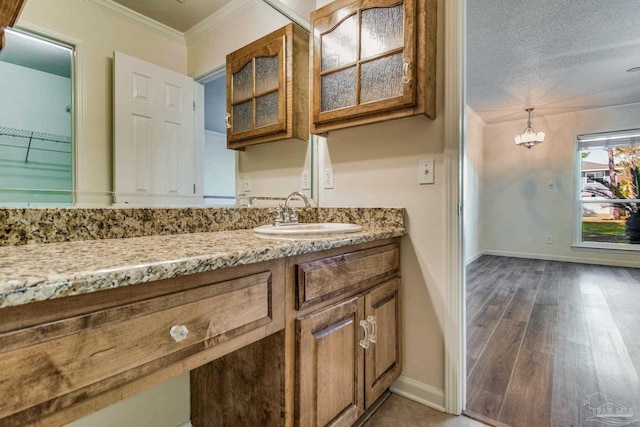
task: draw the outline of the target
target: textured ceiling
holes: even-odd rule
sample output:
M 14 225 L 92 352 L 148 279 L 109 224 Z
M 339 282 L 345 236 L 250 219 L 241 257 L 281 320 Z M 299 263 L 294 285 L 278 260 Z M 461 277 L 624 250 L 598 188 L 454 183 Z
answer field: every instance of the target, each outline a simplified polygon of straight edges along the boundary
M 0 61 L 6 62 L 69 78 L 71 75 L 71 50 L 48 42 L 45 42 L 33 37 L 26 36 L 21 33 L 8 29 L 5 32 L 5 46 L 0 53 Z
M 467 0 L 467 104 L 487 122 L 497 122 L 527 117 L 524 108 L 535 107 L 534 115 L 543 115 L 640 102 L 640 72 L 625 72 L 631 67 L 640 67 L 640 1 L 636 0 L 531 0 L 526 2 L 517 0 Z
M 183 33 L 233 0 L 185 0 L 181 2 L 177 0 L 113 0 L 122 5 L 179 31 Z

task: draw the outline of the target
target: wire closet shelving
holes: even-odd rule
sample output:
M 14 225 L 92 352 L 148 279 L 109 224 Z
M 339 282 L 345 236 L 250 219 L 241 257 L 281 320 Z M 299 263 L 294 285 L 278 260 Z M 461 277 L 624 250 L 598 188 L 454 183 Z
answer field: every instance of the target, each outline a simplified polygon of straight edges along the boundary
M 28 140 L 27 150 L 25 158 L 25 163 L 28 163 L 29 155 L 32 148 L 32 141 L 36 140 L 53 142 L 57 143 L 70 144 L 72 140 L 70 136 L 56 134 L 8 127 L 0 126 L 0 136 L 6 136 L 29 139 Z

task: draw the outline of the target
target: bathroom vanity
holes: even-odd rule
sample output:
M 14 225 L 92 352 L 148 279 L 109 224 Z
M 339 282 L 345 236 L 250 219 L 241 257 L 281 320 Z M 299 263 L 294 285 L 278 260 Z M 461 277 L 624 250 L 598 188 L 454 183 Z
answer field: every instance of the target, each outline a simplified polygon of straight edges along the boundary
M 250 229 L 8 246 L 0 248 L 0 394 L 0 426 L 61 425 L 191 370 L 191 418 L 194 426 L 248 425 L 279 426 L 351 425 L 365 414 L 400 373 L 400 266 L 399 237 L 405 233 L 403 224 L 364 223 L 362 232 L 293 238 L 259 236 Z

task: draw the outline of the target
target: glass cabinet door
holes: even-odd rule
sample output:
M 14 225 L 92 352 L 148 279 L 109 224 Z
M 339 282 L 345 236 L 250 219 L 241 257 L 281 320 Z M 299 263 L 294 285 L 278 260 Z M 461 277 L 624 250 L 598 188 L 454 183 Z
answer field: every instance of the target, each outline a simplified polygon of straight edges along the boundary
M 285 64 L 285 37 L 281 36 L 257 47 L 248 55 L 232 58 L 227 65 L 228 73 L 227 81 L 228 97 L 228 115 L 229 141 L 243 140 L 257 136 L 280 132 L 286 129 L 286 111 L 285 107 L 286 95 L 284 80 Z
M 329 122 L 335 120 L 412 105 L 416 102 L 416 93 L 413 78 L 415 67 L 415 0 L 389 0 L 367 1 L 361 0 L 352 3 L 326 16 L 319 16 L 313 19 L 314 51 L 313 65 L 314 80 L 313 123 Z

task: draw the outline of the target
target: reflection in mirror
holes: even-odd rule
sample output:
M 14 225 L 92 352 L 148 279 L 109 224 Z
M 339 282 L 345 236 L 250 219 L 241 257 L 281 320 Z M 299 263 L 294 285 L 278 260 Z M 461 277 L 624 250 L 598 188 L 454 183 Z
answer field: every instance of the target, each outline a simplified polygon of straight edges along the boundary
M 28 0 L 16 24 L 19 30 L 57 39 L 67 44 L 74 62 L 70 65 L 68 110 L 62 110 L 66 116 L 66 131 L 32 129 L 28 127 L 6 126 L 68 136 L 73 141 L 67 145 L 66 181 L 52 178 L 25 191 L 15 190 L 26 186 L 1 177 L 0 206 L 114 206 L 114 175 L 113 52 L 118 51 L 184 75 L 203 76 L 224 65 L 227 54 L 289 23 L 292 17 L 304 26 L 312 2 L 293 0 L 263 2 L 255 0 L 227 2 L 223 8 L 185 32 L 173 29 L 135 13 L 115 2 L 104 8 L 101 2 L 71 0 L 63 10 L 47 0 Z M 303 188 L 303 182 L 311 182 L 313 148 L 311 143 L 290 144 L 270 143 L 262 147 L 252 147 L 239 154 L 221 149 L 216 141 L 223 139 L 225 132 L 204 125 L 204 151 L 193 155 L 200 161 L 198 173 L 202 180 L 196 193 L 200 200 L 180 195 L 158 202 L 155 194 L 138 194 L 135 206 L 183 205 L 188 204 L 221 206 L 235 203 L 235 196 L 248 190 L 256 204 L 275 205 L 273 198 L 284 198 L 287 194 Z M 33 149 L 29 157 L 30 168 L 25 176 L 32 180 L 35 160 Z M 206 98 L 208 90 L 205 86 L 202 95 Z M 237 28 L 246 29 L 238 35 Z
M 204 204 L 217 206 L 226 205 L 233 205 L 236 201 L 236 151 L 228 150 L 226 144 L 226 127 L 225 123 L 226 107 L 226 79 L 224 67 L 213 72 L 208 76 L 198 81 L 204 85 L 204 154 L 203 186 Z
M 0 53 L 0 147 L 0 182 L 4 189 L 0 194 L 0 204 L 5 206 L 20 205 L 31 202 L 52 203 L 64 205 L 72 203 L 72 139 L 71 135 L 72 123 L 71 107 L 72 94 L 71 75 L 73 50 L 68 46 L 15 30 L 5 29 L 5 47 Z M 37 191 L 45 188 L 49 191 Z

